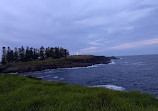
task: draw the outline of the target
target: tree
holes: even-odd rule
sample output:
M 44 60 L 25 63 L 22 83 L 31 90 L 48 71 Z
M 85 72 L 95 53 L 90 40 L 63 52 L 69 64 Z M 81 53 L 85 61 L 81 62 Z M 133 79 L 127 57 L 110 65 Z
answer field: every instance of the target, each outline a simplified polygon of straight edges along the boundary
M 23 46 L 20 48 L 19 49 L 19 60 L 23 62 L 25 61 L 25 50 Z
M 64 57 L 64 50 L 61 46 L 59 50 L 60 57 Z
M 3 51 L 1 63 L 4 64 L 9 63 L 20 62 L 18 61 L 24 62 L 34 60 L 36 60 L 40 58 L 42 60 L 50 58 L 55 59 L 59 59 L 63 57 L 65 57 L 66 58 L 69 54 L 68 50 L 61 47 L 60 48 L 58 47 L 52 48 L 54 47 L 47 47 L 46 49 L 42 46 L 41 45 L 40 49 L 30 48 L 27 46 L 26 48 L 26 52 L 25 49 L 22 45 L 22 47 L 17 49 L 15 46 L 14 50 L 11 50 L 10 46 L 9 48 L 8 46 L 7 51 L 5 47 L 2 47 L 2 53 Z
M 55 59 L 59 59 L 60 58 L 60 54 L 59 47 L 55 47 Z
M 18 62 L 19 61 L 19 57 L 18 50 L 15 46 L 14 51 L 14 62 Z
M 6 55 L 6 59 L 7 63 L 10 63 L 14 61 L 14 57 L 13 50 L 10 49 L 12 48 L 8 47 L 7 54 Z
M 37 60 L 39 56 L 39 50 L 34 48 L 33 51 L 33 60 Z
M 30 56 L 29 53 L 29 47 L 27 45 L 25 55 L 25 61 L 29 61 Z
M 39 54 L 40 55 L 40 59 L 43 60 L 45 59 L 45 53 L 44 55 L 45 50 L 43 46 L 41 46 Z
M 13 63 L 14 61 L 14 51 L 12 49 L 10 52 L 10 63 Z
M 2 58 L 1 62 L 2 64 L 6 64 L 7 60 L 6 62 L 6 47 L 2 47 Z
M 64 49 L 64 54 L 63 54 L 66 59 L 69 54 L 69 51 L 66 49 Z
M 55 50 L 52 46 L 50 49 L 50 56 L 53 60 L 55 57 Z
M 51 56 L 50 47 L 48 47 L 47 49 L 46 47 L 45 54 L 46 58 L 52 57 Z
M 29 51 L 30 59 L 28 60 L 33 60 L 33 48 L 31 47 Z

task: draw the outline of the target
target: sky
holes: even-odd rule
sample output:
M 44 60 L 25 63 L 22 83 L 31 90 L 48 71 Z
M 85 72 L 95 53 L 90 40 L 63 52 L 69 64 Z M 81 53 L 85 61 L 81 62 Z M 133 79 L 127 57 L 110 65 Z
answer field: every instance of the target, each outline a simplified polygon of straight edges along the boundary
M 65 48 L 69 50 L 71 55 L 80 54 L 86 54 L 101 55 L 110 56 L 135 55 L 154 54 L 158 54 L 158 1 L 156 0 L 94 0 L 0 0 L 0 47 L 6 46 L 15 47 L 28 46 L 38 48 L 41 46 L 48 47 L 48 46 L 53 47 L 57 46 Z

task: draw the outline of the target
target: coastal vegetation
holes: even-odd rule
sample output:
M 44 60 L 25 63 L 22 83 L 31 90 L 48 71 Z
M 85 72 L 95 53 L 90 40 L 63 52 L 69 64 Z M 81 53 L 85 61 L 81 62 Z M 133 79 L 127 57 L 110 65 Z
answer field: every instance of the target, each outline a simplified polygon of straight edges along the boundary
M 94 64 L 106 64 L 110 62 L 111 58 L 109 57 L 101 56 L 85 55 L 80 55 L 76 56 L 71 56 L 63 57 L 59 59 L 54 59 L 50 58 L 42 60 L 35 60 L 24 62 L 11 63 L 7 63 L 3 65 L 0 65 L 0 72 L 3 73 L 13 73 L 20 72 L 18 73 L 25 72 L 38 71 L 48 69 L 66 68 L 77 67 L 83 67 L 90 66 Z
M 70 85 L 65 83 L 57 82 L 51 82 L 41 81 L 35 78 L 9 74 L 0 74 L 0 111 L 158 111 L 158 101 L 154 96 L 137 92 L 126 92 L 116 91 L 104 88 L 84 87 L 85 86 L 74 85 Z
M 13 51 L 10 47 L 5 48 L 7 47 L 2 47 L 2 55 L 1 59 L 2 57 L 1 63 L 4 64 L 10 63 L 25 62 L 37 60 L 44 60 L 49 58 L 54 59 L 66 58 L 69 54 L 69 51 L 68 50 L 61 47 L 49 47 L 45 48 L 42 46 L 41 45 L 40 49 L 35 48 L 31 47 L 28 47 L 27 45 L 26 49 L 22 46 L 21 48 L 17 48 L 15 47 Z

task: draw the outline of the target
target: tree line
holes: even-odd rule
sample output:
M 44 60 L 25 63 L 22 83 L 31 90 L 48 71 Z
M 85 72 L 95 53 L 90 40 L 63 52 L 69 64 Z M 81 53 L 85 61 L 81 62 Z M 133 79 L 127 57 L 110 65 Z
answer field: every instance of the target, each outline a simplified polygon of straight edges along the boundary
M 15 47 L 13 51 L 10 47 L 5 48 L 7 47 L 2 47 L 2 57 L 1 64 L 12 63 L 21 62 L 25 62 L 35 60 L 44 60 L 50 58 L 55 59 L 59 59 L 64 57 L 65 58 L 69 55 L 69 51 L 68 50 L 61 47 L 50 47 L 44 48 L 42 45 L 38 50 L 37 48 L 29 47 L 27 45 L 26 49 L 22 46 L 21 48 L 17 48 Z

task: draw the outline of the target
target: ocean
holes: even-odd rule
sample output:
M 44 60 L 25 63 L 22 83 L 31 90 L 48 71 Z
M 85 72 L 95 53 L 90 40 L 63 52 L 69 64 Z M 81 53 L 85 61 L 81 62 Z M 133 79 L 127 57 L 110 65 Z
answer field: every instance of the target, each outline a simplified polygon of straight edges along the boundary
M 109 64 L 99 64 L 87 67 L 64 68 L 62 69 L 47 69 L 47 70 L 32 72 L 24 73 L 20 74 L 24 76 L 28 75 L 37 76 L 35 77 L 41 78 L 45 81 L 50 81 L 65 82 L 71 84 L 75 84 L 92 87 L 104 87 L 116 90 L 127 91 L 139 91 L 145 93 L 151 94 L 157 97 L 158 97 L 158 55 L 141 55 L 139 56 L 127 56 L 117 57 L 121 59 L 118 59 L 114 60 Z

